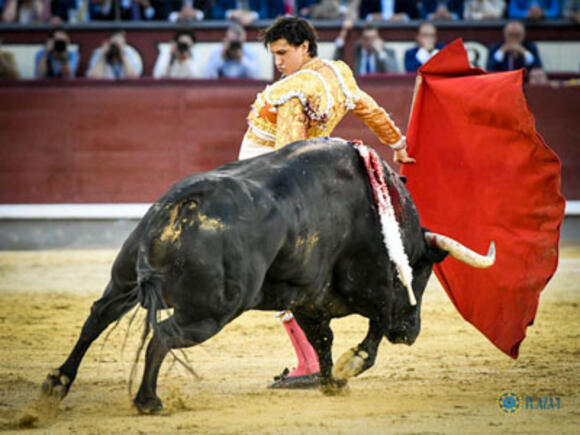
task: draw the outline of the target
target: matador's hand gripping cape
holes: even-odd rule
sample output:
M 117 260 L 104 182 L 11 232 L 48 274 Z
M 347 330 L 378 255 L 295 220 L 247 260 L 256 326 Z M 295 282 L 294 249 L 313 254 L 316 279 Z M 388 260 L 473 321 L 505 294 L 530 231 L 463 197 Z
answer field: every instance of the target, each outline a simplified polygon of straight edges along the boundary
M 487 270 L 474 269 L 450 257 L 435 267 L 435 272 L 458 311 L 500 349 L 515 359 L 528 326 L 532 324 L 538 307 L 540 293 L 556 270 L 558 259 L 558 243 L 565 202 L 560 192 L 561 176 L 561 162 L 535 130 L 535 122 L 527 106 L 522 88 L 523 70 L 491 74 L 469 66 L 467 54 L 461 41 L 457 40 L 446 47 L 419 70 L 422 80 L 416 96 L 407 136 L 410 155 L 417 159 L 417 164 L 405 166 L 402 171 L 408 178 L 407 185 L 419 210 L 423 226 L 461 241 L 476 250 L 485 251 L 490 241 L 495 241 L 497 249 L 496 264 Z

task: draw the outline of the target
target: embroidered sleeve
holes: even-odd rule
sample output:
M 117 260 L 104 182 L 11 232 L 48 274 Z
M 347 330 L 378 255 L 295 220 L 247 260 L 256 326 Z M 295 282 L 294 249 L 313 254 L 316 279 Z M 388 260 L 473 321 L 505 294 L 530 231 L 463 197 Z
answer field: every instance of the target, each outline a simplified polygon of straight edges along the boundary
M 382 142 L 388 145 L 393 145 L 400 141 L 402 137 L 401 132 L 384 109 L 377 104 L 373 98 L 360 89 L 360 97 L 355 103 L 355 107 L 352 112 L 364 122 L 379 139 Z
M 298 98 L 292 98 L 277 108 L 277 118 L 276 133 L 275 148 L 279 149 L 292 142 L 305 139 L 309 122 L 304 110 L 303 106 Z

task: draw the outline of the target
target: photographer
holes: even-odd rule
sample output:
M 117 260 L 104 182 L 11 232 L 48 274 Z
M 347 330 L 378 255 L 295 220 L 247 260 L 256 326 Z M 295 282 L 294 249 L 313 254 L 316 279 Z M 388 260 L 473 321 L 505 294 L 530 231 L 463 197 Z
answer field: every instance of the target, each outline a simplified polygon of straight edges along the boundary
M 79 61 L 79 56 L 77 52 L 69 50 L 70 40 L 69 36 L 64 30 L 59 28 L 51 31 L 50 36 L 45 45 L 45 47 L 38 52 L 35 59 L 35 78 L 73 78 L 75 77 Z
M 141 74 L 141 66 L 135 50 L 129 47 L 126 43 L 124 31 L 119 31 L 114 33 L 103 43 L 101 47 L 95 50 L 89 63 L 89 67 L 87 73 L 87 77 L 99 79 L 113 79 L 138 78 Z
M 196 39 L 194 33 L 190 31 L 183 30 L 176 33 L 170 44 L 169 50 L 161 50 L 156 62 L 153 73 L 154 78 L 197 78 L 201 77 L 201 73 L 193 57 L 193 49 Z
M 204 76 L 207 78 L 248 78 L 257 79 L 259 76 L 259 64 L 253 51 L 247 47 L 244 43 L 246 39 L 246 32 L 239 24 L 233 24 L 227 29 L 222 47 L 218 48 L 212 53 L 206 66 Z

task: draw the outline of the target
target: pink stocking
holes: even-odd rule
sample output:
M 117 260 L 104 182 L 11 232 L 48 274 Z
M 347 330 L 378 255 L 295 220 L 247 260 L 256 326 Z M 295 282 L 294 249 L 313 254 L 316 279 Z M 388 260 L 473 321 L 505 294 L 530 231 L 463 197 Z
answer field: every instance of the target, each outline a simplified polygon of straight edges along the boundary
M 300 327 L 294 316 L 287 312 L 279 317 L 290 338 L 296 354 L 298 362 L 297 367 L 287 376 L 301 376 L 313 374 L 319 372 L 319 363 L 317 354 L 308 340 L 304 332 Z

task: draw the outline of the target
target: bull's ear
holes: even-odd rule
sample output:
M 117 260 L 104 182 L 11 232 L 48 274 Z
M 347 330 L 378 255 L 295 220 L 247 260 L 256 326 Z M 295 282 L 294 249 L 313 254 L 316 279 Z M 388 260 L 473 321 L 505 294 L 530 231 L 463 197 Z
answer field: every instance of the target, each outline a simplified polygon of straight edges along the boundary
M 443 250 L 436 245 L 431 243 L 424 236 L 423 238 L 426 248 L 425 250 L 424 259 L 431 263 L 438 263 L 442 261 L 447 257 L 448 253 L 447 251 Z M 425 233 L 429 231 L 425 228 L 422 228 L 423 237 Z

